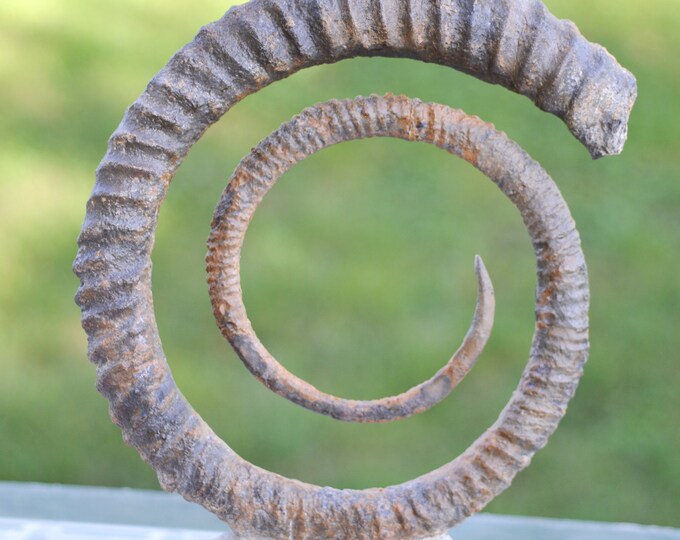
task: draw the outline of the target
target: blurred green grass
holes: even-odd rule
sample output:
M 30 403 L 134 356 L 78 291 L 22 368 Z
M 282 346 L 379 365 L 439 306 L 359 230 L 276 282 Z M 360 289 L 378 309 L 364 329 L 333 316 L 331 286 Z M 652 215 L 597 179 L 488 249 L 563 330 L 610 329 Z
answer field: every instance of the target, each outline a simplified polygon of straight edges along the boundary
M 492 339 L 474 371 L 445 402 L 425 414 L 397 423 L 377 426 L 344 424 L 307 412 L 271 394 L 250 376 L 221 337 L 211 316 L 204 271 L 205 243 L 214 206 L 234 165 L 264 136 L 306 106 L 327 99 L 390 91 L 448 104 L 497 124 L 544 166 L 560 186 L 579 226 L 590 270 L 592 293 L 592 351 L 584 380 L 557 434 L 509 490 L 488 507 L 493 512 L 680 525 L 680 404 L 678 354 L 680 347 L 680 201 L 678 124 L 680 120 L 680 14 L 676 0 L 599 0 L 591 2 L 545 1 L 556 16 L 573 19 L 589 39 L 602 43 L 638 78 L 640 95 L 631 119 L 629 142 L 622 156 L 593 162 L 558 120 L 535 109 L 528 100 L 448 69 L 407 60 L 359 59 L 307 70 L 247 98 L 204 136 L 181 167 L 162 211 L 154 257 L 154 291 L 160 332 L 175 378 L 193 405 L 241 455 L 271 470 L 318 483 L 357 488 L 399 482 L 445 463 L 467 446 L 493 421 L 515 387 L 528 355 L 533 323 L 533 254 L 518 214 L 489 181 L 471 167 L 434 148 L 390 140 L 359 141 L 328 149 L 297 166 L 276 186 L 257 213 L 246 240 L 243 265 L 245 299 L 256 330 L 272 352 L 291 370 L 327 391 L 362 399 L 395 393 L 429 376 L 444 363 L 463 337 L 474 307 L 473 254 L 483 255 L 498 293 L 496 323 Z M 94 391 L 94 368 L 87 362 L 85 340 L 72 298 L 78 283 L 70 267 L 94 171 L 123 112 L 175 50 L 191 39 L 199 26 L 222 15 L 229 4 L 215 0 L 177 1 L 5 0 L 0 4 L 0 423 L 0 479 L 156 488 L 153 472 L 121 440 L 118 429 L 108 421 L 105 401 Z

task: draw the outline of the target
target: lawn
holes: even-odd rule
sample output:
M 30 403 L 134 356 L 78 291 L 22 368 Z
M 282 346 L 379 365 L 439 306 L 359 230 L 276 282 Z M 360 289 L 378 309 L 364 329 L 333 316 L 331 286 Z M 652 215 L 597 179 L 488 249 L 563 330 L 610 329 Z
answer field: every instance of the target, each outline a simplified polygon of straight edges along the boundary
M 464 337 L 475 306 L 474 254 L 482 254 L 497 290 L 496 328 L 479 363 L 449 398 L 427 413 L 388 425 L 346 424 L 308 412 L 272 394 L 247 373 L 215 326 L 207 293 L 204 258 L 212 211 L 234 166 L 259 140 L 303 108 L 326 99 L 392 92 L 455 106 L 491 122 L 521 144 L 555 179 L 571 208 L 582 237 L 591 279 L 591 355 L 582 384 L 559 430 L 512 487 L 487 508 L 493 512 L 680 526 L 680 180 L 680 65 L 680 13 L 676 0 L 545 0 L 554 15 L 574 20 L 588 39 L 604 44 L 638 78 L 639 98 L 632 115 L 627 146 L 621 156 L 593 161 L 559 120 L 536 109 L 529 100 L 446 68 L 398 59 L 358 59 L 310 69 L 271 86 L 237 105 L 201 139 L 179 170 L 162 211 L 154 255 L 154 289 L 157 318 L 167 357 L 180 388 L 205 419 L 240 455 L 270 470 L 316 483 L 356 488 L 400 482 L 450 461 L 492 423 L 514 389 L 528 357 L 533 328 L 534 260 L 529 240 L 517 212 L 492 183 L 466 163 L 430 146 L 383 139 L 348 143 L 322 151 L 287 173 L 259 208 L 246 239 L 242 265 L 244 297 L 254 327 L 271 352 L 288 368 L 326 391 L 357 399 L 394 394 L 428 377 L 446 361 Z M 94 368 L 86 359 L 86 343 L 73 297 L 79 284 L 70 269 L 95 169 L 124 111 L 174 52 L 191 39 L 200 26 L 221 16 L 230 3 L 213 0 L 176 1 L 2 0 L 0 10 L 0 479 L 157 488 L 156 476 L 121 439 L 119 430 L 108 421 L 106 401 L 94 390 Z

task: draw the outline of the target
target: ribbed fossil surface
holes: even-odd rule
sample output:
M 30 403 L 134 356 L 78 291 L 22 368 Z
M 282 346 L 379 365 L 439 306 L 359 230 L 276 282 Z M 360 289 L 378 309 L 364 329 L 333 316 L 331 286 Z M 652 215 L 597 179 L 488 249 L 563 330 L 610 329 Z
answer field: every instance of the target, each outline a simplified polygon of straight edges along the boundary
M 237 101 L 272 82 L 305 67 L 357 56 L 381 55 L 407 57 L 451 66 L 526 95 L 542 108 L 561 117 L 595 157 L 619 152 L 625 140 L 627 119 L 635 94 L 635 80 L 603 48 L 586 42 L 571 23 L 554 19 L 540 2 L 531 0 L 365 1 L 257 0 L 230 10 L 222 19 L 203 28 L 192 42 L 176 54 L 131 107 L 111 139 L 89 202 L 74 269 L 82 281 L 77 297 L 89 341 L 89 357 L 97 366 L 98 388 L 109 400 L 112 419 L 123 429 L 124 437 L 158 473 L 162 486 L 200 503 L 230 524 L 239 534 L 278 538 L 417 538 L 438 533 L 480 509 L 507 485 L 554 430 L 575 389 L 587 356 L 587 276 L 577 231 L 557 187 L 539 165 L 492 126 L 446 107 L 391 96 L 325 104 L 306 111 L 261 144 L 275 161 L 278 152 L 294 152 L 297 144 L 308 153 L 318 148 L 317 137 L 353 138 L 387 136 L 426 141 L 466 159 L 491 178 L 519 209 L 533 241 L 538 263 L 537 322 L 529 361 L 518 388 L 496 423 L 459 457 L 437 471 L 397 486 L 359 491 L 314 486 L 286 479 L 245 462 L 218 438 L 186 402 L 173 381 L 158 337 L 151 294 L 151 253 L 158 212 L 174 172 L 196 139 Z

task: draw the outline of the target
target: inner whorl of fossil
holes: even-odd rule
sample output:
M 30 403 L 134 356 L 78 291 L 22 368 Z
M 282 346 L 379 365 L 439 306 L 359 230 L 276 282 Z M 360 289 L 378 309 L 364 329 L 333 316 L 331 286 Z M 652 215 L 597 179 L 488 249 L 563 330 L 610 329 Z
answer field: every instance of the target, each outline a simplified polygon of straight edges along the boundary
M 248 225 L 264 196 L 282 175 L 295 164 L 325 147 L 350 140 L 371 137 L 394 137 L 437 144 L 435 125 L 428 126 L 413 109 L 418 102 L 401 96 L 387 95 L 344 101 L 332 101 L 309 108 L 261 142 L 237 167 L 215 210 L 208 245 L 207 267 L 211 301 L 218 326 L 248 369 L 265 385 L 278 394 L 306 408 L 341 420 L 359 422 L 385 422 L 413 415 L 427 410 L 449 395 L 475 364 L 488 340 L 493 325 L 495 302 L 493 286 L 480 256 L 475 257 L 475 271 L 478 283 L 477 302 L 472 323 L 460 347 L 443 367 L 428 380 L 397 395 L 373 400 L 349 400 L 326 393 L 294 375 L 279 363 L 258 339 L 246 314 L 240 282 L 240 256 Z

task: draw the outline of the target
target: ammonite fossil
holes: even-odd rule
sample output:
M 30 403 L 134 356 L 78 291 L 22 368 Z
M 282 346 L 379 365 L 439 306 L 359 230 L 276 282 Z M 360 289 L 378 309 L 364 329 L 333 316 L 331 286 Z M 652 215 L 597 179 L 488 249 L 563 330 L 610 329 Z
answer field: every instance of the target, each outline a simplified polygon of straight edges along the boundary
M 359 56 L 406 57 L 449 66 L 528 96 L 537 106 L 560 117 L 595 158 L 620 152 L 626 139 L 628 116 L 636 95 L 636 81 L 606 50 L 585 40 L 572 23 L 555 19 L 539 0 L 253 0 L 206 27 L 163 68 L 129 110 L 109 142 L 87 210 L 74 269 L 82 281 L 77 297 L 89 341 L 89 357 L 97 367 L 98 388 L 110 402 L 111 419 L 121 427 L 124 437 L 157 472 L 161 485 L 207 507 L 241 535 L 271 538 L 425 538 L 442 532 L 479 510 L 507 486 L 554 431 L 576 389 L 588 351 L 588 279 L 578 234 L 563 197 L 546 172 L 513 142 L 489 124 L 451 108 L 401 96 L 375 96 L 323 103 L 309 108 L 264 139 L 238 166 L 215 211 L 208 255 L 209 288 L 218 325 L 248 368 L 270 389 L 305 407 L 347 421 L 387 421 L 423 411 L 446 396 L 471 368 L 492 329 L 494 293 L 481 259 L 475 261 L 480 294 L 472 326 L 458 352 L 432 379 L 398 396 L 363 403 L 327 395 L 286 371 L 266 350 L 251 328 L 241 297 L 239 271 L 240 249 L 249 220 L 266 191 L 292 165 L 323 148 L 347 140 L 382 136 L 427 142 L 465 159 L 490 178 L 517 207 L 533 242 L 537 263 L 536 324 L 529 360 L 517 388 L 496 422 L 459 456 L 441 468 L 400 485 L 362 490 L 342 490 L 290 480 L 247 463 L 216 435 L 185 400 L 172 379 L 154 320 L 150 257 L 159 208 L 176 169 L 201 134 L 239 100 L 274 81 L 309 66 Z

